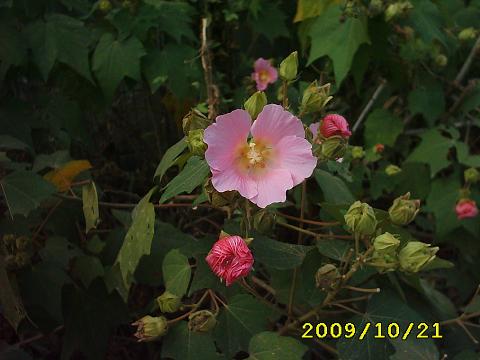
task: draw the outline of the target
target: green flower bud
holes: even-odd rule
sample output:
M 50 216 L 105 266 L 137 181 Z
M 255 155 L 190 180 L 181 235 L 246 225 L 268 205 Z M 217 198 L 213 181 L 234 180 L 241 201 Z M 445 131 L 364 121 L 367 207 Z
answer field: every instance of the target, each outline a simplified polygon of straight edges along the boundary
M 390 164 L 385 168 L 385 172 L 388 176 L 392 176 L 397 174 L 401 172 L 402 171 L 401 168 L 396 165 Z
M 353 146 L 351 149 L 352 158 L 355 159 L 361 159 L 365 156 L 365 152 L 363 148 L 364 147 L 358 146 Z
M 208 332 L 214 328 L 217 322 L 215 314 L 208 310 L 200 310 L 192 313 L 189 317 L 188 327 L 190 331 L 199 332 Z
M 185 135 L 188 135 L 191 130 L 204 129 L 210 125 L 210 120 L 204 115 L 199 111 L 195 109 L 193 109 L 183 118 L 182 123 L 182 127 Z
M 400 244 L 400 241 L 397 236 L 393 235 L 389 232 L 385 232 L 385 233 L 378 236 L 373 240 L 374 251 L 380 254 L 386 254 L 395 255 L 396 251 Z
M 384 5 L 382 0 L 371 0 L 369 5 L 369 9 L 372 15 L 376 15 L 380 13 L 382 10 Z
M 458 39 L 461 41 L 466 41 L 470 40 L 475 39 L 477 35 L 477 31 L 472 27 L 470 27 L 463 29 L 458 35 Z
M 188 147 L 190 151 L 193 155 L 203 156 L 207 148 L 207 144 L 205 144 L 203 140 L 204 130 L 202 129 L 198 129 L 194 130 L 190 130 L 187 137 L 187 141 Z
M 372 207 L 366 203 L 363 203 L 359 201 L 355 201 L 350 207 L 344 217 L 347 226 L 351 232 L 358 236 L 372 235 L 375 232 L 377 224 L 376 216 Z
M 15 260 L 17 267 L 18 268 L 22 268 L 30 264 L 31 256 L 30 254 L 24 251 L 19 251 L 21 252 L 17 252 L 15 256 Z
M 347 140 L 341 136 L 337 135 L 329 137 L 323 140 L 319 148 L 320 153 L 318 157 L 322 160 L 336 160 L 344 156 L 346 152 L 347 146 Z
M 30 243 L 30 239 L 26 236 L 21 236 L 17 238 L 16 238 L 15 242 L 17 250 L 22 251 L 26 250 Z
M 395 199 L 392 205 L 388 211 L 391 222 L 397 225 L 406 225 L 413 221 L 419 211 L 420 205 L 420 200 L 410 200 L 410 192 L 406 193 L 406 194 Z
M 254 121 L 267 103 L 267 98 L 264 92 L 262 91 L 258 91 L 248 98 L 244 104 L 245 111 L 246 110 L 249 114 Z
M 443 54 L 438 54 L 435 58 L 435 63 L 440 67 L 444 67 L 446 66 L 448 62 L 448 58 Z
M 464 176 L 465 182 L 472 184 L 478 182 L 480 179 L 480 172 L 475 168 L 469 168 L 464 171 Z
M 276 217 L 275 214 L 265 209 L 262 209 L 255 214 L 253 219 L 254 225 L 254 229 L 263 234 L 265 234 L 271 232 L 275 224 Z
M 221 207 L 233 204 L 237 197 L 238 193 L 235 191 L 226 191 L 221 193 L 216 190 L 213 186 L 210 179 L 208 179 L 204 186 L 204 189 L 209 201 L 213 206 L 217 207 Z
M 327 290 L 333 288 L 339 281 L 341 276 L 337 268 L 334 264 L 325 264 L 316 271 L 315 278 L 316 286 L 321 289 Z
M 292 81 L 296 78 L 298 69 L 298 52 L 294 51 L 282 61 L 280 65 L 279 72 L 281 78 L 286 81 Z
M 5 234 L 2 239 L 6 247 L 11 247 L 16 246 L 16 238 L 14 234 Z
M 424 243 L 416 241 L 412 241 L 407 244 L 404 248 L 402 248 L 399 254 L 399 260 L 401 269 L 406 272 L 410 272 L 414 273 L 420 271 L 423 267 L 429 263 L 435 258 L 436 254 L 439 249 L 438 247 L 433 247 L 429 244 Z
M 399 17 L 405 14 L 411 9 L 413 8 L 413 5 L 408 1 L 400 1 L 389 5 L 385 11 L 385 21 L 389 21 L 397 17 Z
M 132 324 L 133 326 L 137 326 L 137 330 L 134 335 L 138 340 L 140 342 L 148 342 L 157 340 L 166 334 L 168 330 L 168 325 L 167 320 L 164 316 L 158 317 L 154 317 L 147 315 L 133 323 Z
M 310 84 L 304 92 L 303 95 L 301 105 L 301 113 L 307 114 L 309 113 L 322 111 L 326 105 L 333 97 L 329 95 L 330 91 L 330 85 L 329 83 L 319 87 L 316 80 Z
M 103 12 L 107 13 L 108 12 L 112 9 L 112 5 L 110 1 L 108 0 L 100 0 L 98 4 L 98 8 Z
M 172 313 L 177 311 L 180 307 L 182 303 L 181 302 L 181 298 L 178 296 L 167 291 L 164 292 L 164 293 L 156 298 L 156 301 L 159 307 L 161 312 L 166 313 Z

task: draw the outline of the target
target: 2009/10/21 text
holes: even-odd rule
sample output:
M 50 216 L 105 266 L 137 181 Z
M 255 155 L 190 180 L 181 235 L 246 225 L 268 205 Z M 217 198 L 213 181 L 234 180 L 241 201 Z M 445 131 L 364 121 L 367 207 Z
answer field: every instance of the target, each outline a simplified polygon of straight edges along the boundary
M 424 322 L 416 324 L 412 322 L 404 325 L 394 322 L 388 324 L 367 322 L 361 325 L 356 325 L 350 322 L 343 324 L 337 322 L 329 324 L 325 323 L 312 324 L 307 322 L 302 325 L 304 332 L 301 337 L 305 339 L 318 338 L 332 338 L 336 339 L 342 337 L 347 339 L 354 338 L 357 334 L 359 340 L 364 340 L 368 334 L 373 333 L 373 338 L 378 339 L 395 339 L 399 338 L 406 341 L 408 337 L 413 337 L 419 339 L 442 339 L 443 337 L 440 332 L 440 323 L 434 323 L 430 325 Z

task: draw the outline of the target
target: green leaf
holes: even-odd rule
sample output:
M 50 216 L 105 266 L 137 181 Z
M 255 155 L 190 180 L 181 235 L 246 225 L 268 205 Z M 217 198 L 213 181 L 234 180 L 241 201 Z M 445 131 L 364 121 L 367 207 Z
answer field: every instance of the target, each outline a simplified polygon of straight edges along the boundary
M 232 359 L 237 352 L 242 350 L 247 351 L 251 337 L 258 333 L 267 329 L 268 321 L 268 317 L 271 312 L 271 310 L 261 303 L 249 295 L 243 294 L 233 296 L 218 317 L 218 323 L 215 329 L 215 339 L 222 351 L 228 359 Z
M 297 8 L 295 16 L 293 22 L 299 22 L 309 18 L 315 17 L 322 14 L 330 5 L 341 2 L 338 0 L 326 0 L 322 1 L 312 0 L 297 0 Z
M 87 289 L 94 280 L 99 277 L 103 277 L 105 272 L 102 264 L 98 258 L 93 256 L 81 256 L 76 258 L 73 265 L 72 272 L 73 276 L 79 279 L 83 284 Z
M 212 338 L 211 334 L 194 332 L 189 330 L 187 322 L 182 321 L 172 327 L 165 337 L 163 342 L 162 351 L 162 358 L 169 358 L 177 360 L 213 360 L 217 358 L 223 358 L 216 352 L 216 348 Z
M 433 126 L 436 119 L 438 119 L 445 111 L 445 98 L 442 85 L 436 82 L 435 83 L 420 87 L 417 88 L 409 93 L 408 98 L 408 106 L 412 115 L 418 114 L 422 114 L 427 121 L 429 126 Z
M 437 257 L 435 257 L 432 261 L 422 268 L 422 271 L 426 271 L 440 269 L 449 269 L 455 267 L 454 263 L 451 262 L 447 260 Z
M 314 247 L 285 243 L 261 236 L 256 236 L 252 244 L 255 252 L 255 259 L 268 266 L 278 269 L 292 269 L 301 265 L 308 251 Z
M 183 138 L 168 149 L 163 156 L 156 170 L 154 175 L 154 179 L 158 177 L 158 181 L 160 182 L 163 176 L 169 168 L 173 165 L 180 154 L 186 149 L 187 145 L 185 138 Z
M 442 30 L 443 24 L 440 11 L 436 4 L 435 4 L 429 0 L 422 0 L 415 3 L 410 15 L 409 19 L 414 29 L 419 34 L 420 38 L 428 44 L 431 44 L 434 40 L 438 40 L 446 47 L 446 38 Z
M 32 172 L 38 172 L 48 167 L 48 168 L 57 169 L 61 167 L 69 161 L 71 160 L 70 156 L 68 151 L 62 150 L 47 155 L 45 154 L 41 154 L 36 157 L 33 165 Z
M 0 148 L 5 149 L 26 150 L 30 149 L 30 147 L 25 143 L 9 135 L 0 135 Z
M 370 43 L 367 27 L 367 21 L 365 17 L 361 16 L 357 18 L 351 17 L 346 17 L 345 21 L 341 22 L 342 14 L 342 10 L 340 6 L 331 6 L 322 15 L 317 18 L 310 29 L 311 47 L 308 63 L 309 65 L 319 58 L 326 55 L 332 60 L 334 68 L 336 82 L 338 87 L 346 76 L 351 67 L 353 58 L 360 45 L 364 43 Z
M 181 297 L 186 293 L 191 277 L 191 268 L 187 257 L 181 253 L 178 249 L 173 249 L 164 258 L 162 266 L 162 270 L 166 288 L 168 291 Z
M 350 204 L 354 202 L 354 198 L 351 192 L 342 179 L 336 176 L 334 176 L 328 172 L 320 169 L 315 169 L 314 176 L 323 193 L 325 201 L 329 203 L 336 204 L 342 204 L 346 203 Z
M 161 195 L 160 204 L 175 196 L 184 192 L 191 193 L 197 186 L 202 185 L 210 171 L 210 169 L 205 160 L 201 159 L 197 156 L 192 156 L 188 161 L 185 167 L 179 174 L 168 183 L 163 194 Z
M 45 244 L 44 248 L 40 250 L 40 254 L 43 260 L 57 264 L 60 267 L 66 270 L 69 268 L 69 264 L 71 259 L 82 254 L 82 251 L 73 244 L 63 237 L 57 236 L 49 236 Z
M 254 336 L 251 340 L 249 346 L 249 353 L 250 355 L 248 359 L 255 360 L 275 360 L 280 358 L 292 360 L 301 360 L 304 354 L 308 349 L 308 347 L 292 337 L 281 336 L 274 332 L 263 332 Z
M 20 214 L 27 216 L 33 210 L 40 206 L 41 202 L 57 191 L 54 186 L 35 173 L 28 171 L 16 171 L 4 177 L 0 182 L 7 205 L 11 215 Z
M 368 116 L 365 125 L 365 129 L 364 136 L 367 149 L 370 148 L 377 144 L 381 144 L 394 147 L 397 137 L 403 132 L 403 122 L 399 118 L 388 111 L 383 109 L 377 109 Z
M 458 142 L 455 144 L 456 148 L 457 158 L 460 163 L 467 166 L 472 167 L 480 167 L 480 155 L 470 155 L 469 153 L 469 149 L 468 145 L 462 142 Z
M 93 70 L 107 99 L 110 100 L 112 99 L 116 89 L 124 77 L 129 77 L 138 81 L 140 80 L 140 59 L 146 54 L 142 44 L 137 38 L 133 37 L 125 39 L 115 39 L 111 33 L 105 33 L 100 39 L 93 56 Z
M 59 14 L 47 15 L 46 21 L 40 20 L 30 25 L 27 29 L 27 35 L 29 39 L 29 44 L 32 49 L 35 62 L 39 68 L 45 81 L 48 80 L 49 74 L 56 61 L 63 63 L 71 67 L 88 80 L 92 82 L 89 63 L 89 46 L 92 40 L 92 37 L 89 30 L 85 28 L 83 22 L 77 20 L 68 16 Z
M 152 240 L 154 233 L 154 229 L 155 213 L 153 204 L 150 201 L 150 197 L 157 188 L 153 188 L 139 202 L 132 212 L 132 223 L 126 235 L 122 246 L 118 254 L 116 261 L 119 265 L 123 281 L 126 288 L 129 289 L 132 281 L 133 274 L 142 256 L 150 254 Z
M 85 232 L 88 233 L 90 229 L 95 228 L 99 221 L 99 214 L 98 197 L 96 188 L 95 184 L 92 180 L 91 182 L 87 184 L 82 187 L 82 194 L 83 210 L 85 221 Z
M 18 32 L 10 21 L 6 21 L 3 17 L 0 21 L 0 81 L 2 81 L 6 73 L 11 66 L 18 66 L 23 62 L 27 54 L 27 48 L 23 39 L 22 35 Z
M 406 162 L 419 162 L 429 164 L 432 178 L 441 170 L 449 166 L 449 162 L 447 156 L 450 148 L 454 145 L 454 141 L 441 135 L 437 129 L 431 129 L 421 136 L 422 140 L 420 144 L 419 144 L 405 161 Z
M 347 240 L 347 241 L 336 239 L 325 239 L 317 241 L 317 248 L 320 253 L 328 258 L 340 261 L 345 258 L 345 256 L 352 247 L 352 242 Z
M 279 4 L 274 1 L 269 2 L 263 2 L 257 18 L 252 18 L 249 22 L 254 32 L 256 32 L 262 35 L 271 43 L 277 38 L 282 37 L 289 37 L 289 32 L 285 22 L 287 17 L 279 5 Z

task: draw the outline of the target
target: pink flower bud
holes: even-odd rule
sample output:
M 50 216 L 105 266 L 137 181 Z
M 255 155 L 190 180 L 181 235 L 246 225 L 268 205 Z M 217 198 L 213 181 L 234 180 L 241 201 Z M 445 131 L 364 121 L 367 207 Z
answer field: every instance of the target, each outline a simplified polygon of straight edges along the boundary
M 455 209 L 457 216 L 459 220 L 467 218 L 471 218 L 477 216 L 478 214 L 478 209 L 475 201 L 468 199 L 463 199 L 459 201 L 458 202 Z
M 350 132 L 348 123 L 344 117 L 340 115 L 336 114 L 330 114 L 325 116 L 322 121 L 320 127 L 320 133 L 326 138 L 337 135 L 342 137 L 347 138 L 352 135 L 351 130 Z
M 226 285 L 229 286 L 239 278 L 244 277 L 250 272 L 254 261 L 253 255 L 244 240 L 238 236 L 228 236 L 220 239 L 215 243 L 206 258 L 206 260 L 211 269 L 217 276 L 226 281 Z
M 377 154 L 383 153 L 383 152 L 385 148 L 385 146 L 383 144 L 379 143 L 375 145 L 374 148 L 375 153 L 379 153 Z

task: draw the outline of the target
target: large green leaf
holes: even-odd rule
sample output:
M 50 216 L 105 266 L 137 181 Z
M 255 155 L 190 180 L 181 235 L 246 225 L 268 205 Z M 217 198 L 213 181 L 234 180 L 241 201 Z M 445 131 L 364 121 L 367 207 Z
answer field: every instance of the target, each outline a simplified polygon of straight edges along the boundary
M 194 332 L 189 330 L 187 323 L 182 321 L 177 324 L 176 323 L 172 329 L 170 329 L 163 342 L 162 351 L 162 358 L 169 358 L 177 360 L 207 360 L 222 359 L 223 357 L 216 352 L 216 348 L 212 338 L 211 334 Z
M 419 144 L 405 161 L 408 162 L 419 162 L 428 164 L 430 167 L 431 177 L 433 177 L 441 170 L 445 168 L 450 164 L 447 158 L 448 151 L 455 143 L 455 141 L 446 137 L 442 136 L 440 132 L 436 129 L 431 129 L 421 136 L 422 140 L 420 144 Z
M 95 50 L 93 58 L 93 70 L 102 88 L 105 95 L 108 100 L 112 99 L 116 89 L 124 77 L 129 77 L 135 80 L 140 80 L 140 59 L 146 54 L 142 44 L 136 37 L 130 37 L 123 40 L 119 39 L 115 39 L 111 33 L 105 33 L 101 38 Z
M 348 240 L 330 239 L 322 239 L 317 241 L 317 248 L 320 253 L 325 256 L 332 259 L 339 261 L 345 258 L 345 256 L 348 252 L 353 246 L 353 242 Z
M 367 25 L 367 21 L 365 17 L 361 16 L 357 18 L 348 17 L 342 22 L 342 10 L 340 6 L 330 6 L 324 13 L 317 18 L 310 29 L 311 47 L 308 64 L 325 55 L 329 56 L 333 62 L 335 77 L 338 87 L 341 84 L 351 67 L 353 58 L 357 50 L 361 44 L 370 42 L 368 35 Z
M 308 349 L 308 347 L 292 337 L 281 336 L 274 332 L 263 332 L 254 336 L 251 340 L 249 346 L 249 353 L 250 355 L 248 359 L 253 360 L 276 360 L 280 358 L 291 360 L 301 360 L 304 354 Z
M 445 98 L 443 89 L 440 83 L 434 83 L 419 87 L 410 92 L 408 96 L 408 103 L 409 109 L 412 114 L 422 114 L 427 121 L 429 126 L 433 126 L 436 119 L 438 119 L 445 111 Z
M 185 149 L 187 146 L 187 144 L 184 137 L 182 139 L 168 149 L 163 156 L 156 170 L 154 175 L 154 179 L 158 177 L 158 181 L 160 181 L 167 170 L 173 165 L 175 161 L 178 157 Z
M 154 229 L 155 213 L 153 204 L 150 201 L 150 197 L 157 188 L 153 188 L 139 202 L 132 212 L 132 223 L 126 235 L 122 246 L 118 254 L 116 262 L 118 262 L 124 284 L 127 289 L 129 288 L 133 279 L 133 274 L 142 256 L 150 254 L 152 240 L 154 233 Z
M 2 18 L 0 21 L 0 80 L 1 82 L 9 68 L 13 65 L 18 66 L 23 62 L 27 53 L 27 49 L 24 41 L 21 35 L 11 23 Z
M 198 186 L 204 183 L 205 179 L 209 173 L 210 169 L 206 161 L 196 156 L 191 156 L 183 170 L 173 179 L 168 183 L 163 194 L 161 195 L 160 204 L 179 194 L 185 192 L 191 192 Z
M 329 173 L 329 172 L 319 169 L 315 169 L 314 176 L 323 193 L 325 201 L 332 204 L 350 204 L 354 202 L 354 198 L 351 192 L 342 179 Z
M 0 184 L 2 188 L 6 203 L 12 216 L 16 214 L 21 214 L 27 217 L 32 209 L 33 210 L 40 206 L 40 203 L 54 193 L 56 190 L 54 186 L 35 173 L 28 171 L 16 171 L 0 179 Z
M 82 194 L 83 210 L 85 221 L 85 231 L 87 234 L 91 228 L 96 228 L 97 224 L 99 220 L 99 214 L 98 197 L 96 187 L 93 181 L 82 187 Z
M 256 260 L 268 266 L 278 269 L 291 269 L 301 265 L 308 251 L 314 247 L 285 243 L 261 236 L 257 236 L 253 242 L 253 246 Z
M 186 293 L 191 277 L 191 268 L 187 257 L 181 253 L 178 249 L 173 249 L 164 258 L 162 266 L 162 270 L 166 288 L 169 292 L 181 297 Z
M 399 118 L 388 111 L 383 109 L 377 109 L 368 116 L 365 125 L 365 130 L 364 135 L 366 147 L 370 148 L 380 143 L 381 144 L 393 147 L 397 138 L 402 132 L 403 128 L 403 122 Z
M 218 318 L 218 324 L 215 330 L 215 339 L 222 351 L 228 359 L 232 359 L 237 352 L 242 350 L 247 351 L 251 337 L 259 332 L 267 330 L 268 317 L 271 312 L 266 306 L 249 295 L 241 294 L 232 297 Z
M 256 18 L 251 18 L 250 24 L 254 31 L 264 36 L 272 43 L 276 38 L 289 36 L 289 32 L 286 23 L 286 19 L 287 17 L 279 5 L 279 4 L 274 1 L 267 2 L 262 2 L 260 10 Z
M 83 22 L 65 15 L 57 14 L 47 16 L 45 21 L 41 20 L 31 24 L 27 29 L 27 34 L 33 53 L 35 61 L 40 70 L 45 81 L 47 80 L 50 72 L 56 61 L 61 62 L 71 67 L 88 80 L 92 81 L 89 63 L 89 46 L 92 40 L 92 37 L 89 30 L 85 28 Z
M 440 11 L 435 3 L 429 0 L 418 0 L 420 1 L 415 1 L 414 6 L 409 17 L 411 24 L 418 34 L 427 44 L 431 44 L 434 40 L 438 40 L 444 45 L 446 45 L 446 37 L 442 31 L 443 23 Z

